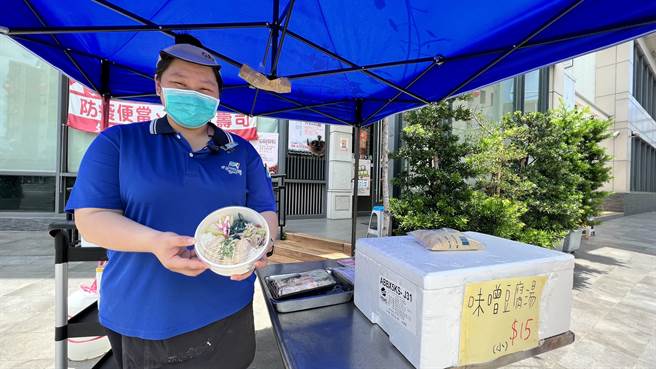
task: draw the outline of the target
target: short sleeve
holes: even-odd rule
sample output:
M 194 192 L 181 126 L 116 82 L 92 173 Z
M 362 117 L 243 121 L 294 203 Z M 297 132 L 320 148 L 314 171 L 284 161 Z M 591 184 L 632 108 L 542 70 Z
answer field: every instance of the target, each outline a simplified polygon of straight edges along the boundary
M 248 143 L 249 155 L 248 153 L 247 182 L 247 202 L 246 206 L 259 212 L 270 211 L 276 212 L 276 204 L 272 186 L 272 182 L 267 170 L 264 166 L 262 159 L 255 149 Z
M 118 127 L 113 127 L 99 134 L 94 140 L 83 157 L 77 177 L 65 210 L 71 212 L 76 209 L 85 208 L 124 209 L 123 203 L 120 196 L 119 175 L 119 162 L 120 144 Z

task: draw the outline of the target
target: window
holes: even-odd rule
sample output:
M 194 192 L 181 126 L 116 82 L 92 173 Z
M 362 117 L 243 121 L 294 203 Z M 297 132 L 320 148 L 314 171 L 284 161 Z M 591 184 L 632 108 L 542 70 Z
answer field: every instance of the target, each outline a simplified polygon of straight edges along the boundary
M 636 44 L 634 48 L 634 77 L 633 94 L 636 99 L 652 118 L 656 119 L 656 72 L 651 67 L 647 58 Z
M 470 107 L 476 111 L 480 111 L 488 120 L 497 121 L 501 119 L 501 117 L 507 113 L 515 111 L 514 106 L 514 79 L 509 79 L 498 83 L 497 83 L 471 93 L 472 99 Z
M 0 37 L 0 171 L 56 172 L 57 159 L 57 135 L 61 82 L 59 73 L 45 62 L 35 56 L 7 37 Z
M 68 127 L 68 144 L 67 167 L 67 172 L 74 173 L 78 172 L 81 161 L 86 151 L 97 134 L 81 131 L 71 127 Z
M 7 211 L 54 211 L 55 205 L 55 177 L 35 176 L 20 176 L 4 175 L 0 177 L 0 210 Z
M 631 180 L 630 185 L 631 191 L 644 192 L 656 192 L 656 149 L 645 141 L 638 137 L 632 137 L 631 148 L 631 166 L 630 170 L 631 176 Z
M 531 112 L 548 110 L 546 104 L 548 97 L 548 68 L 542 68 L 514 78 L 505 80 L 495 84 L 471 92 L 472 99 L 469 103 L 469 107 L 478 112 L 482 113 L 484 117 L 491 121 L 499 121 L 507 113 L 518 111 Z M 461 122 L 456 122 L 453 129 L 460 130 L 469 130 L 469 124 L 461 124 Z
M 540 70 L 536 70 L 528 73 L 524 76 L 524 104 L 523 102 L 525 112 L 535 112 L 539 110 L 540 88 Z
M 572 67 L 568 68 L 569 72 L 575 80 L 576 86 L 576 92 L 581 95 L 590 102 L 595 102 L 596 76 L 596 53 L 591 53 L 576 58 L 573 60 Z

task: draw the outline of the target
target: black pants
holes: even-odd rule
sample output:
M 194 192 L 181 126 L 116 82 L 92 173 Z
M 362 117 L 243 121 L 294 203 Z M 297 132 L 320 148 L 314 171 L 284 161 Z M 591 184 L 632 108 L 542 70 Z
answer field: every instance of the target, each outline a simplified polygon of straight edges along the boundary
M 106 328 L 114 355 L 120 369 L 246 369 L 253 360 L 255 352 L 255 340 L 253 312 L 251 303 L 239 312 L 231 316 L 194 331 L 164 340 L 146 340 L 133 337 L 123 336 Z

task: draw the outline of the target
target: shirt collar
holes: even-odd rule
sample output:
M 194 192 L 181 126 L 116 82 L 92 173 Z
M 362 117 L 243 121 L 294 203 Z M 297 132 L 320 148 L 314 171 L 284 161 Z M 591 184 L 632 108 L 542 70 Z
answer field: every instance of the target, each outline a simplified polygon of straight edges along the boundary
M 160 118 L 152 120 L 150 123 L 150 134 L 172 134 L 177 133 L 170 124 L 166 116 Z
M 237 144 L 230 133 L 223 130 L 212 123 L 207 122 L 213 126 L 215 132 L 212 141 L 214 141 L 217 146 L 227 151 L 231 150 L 238 145 Z M 173 134 L 177 133 L 174 128 L 170 124 L 166 116 L 160 118 L 151 120 L 149 129 L 151 134 Z

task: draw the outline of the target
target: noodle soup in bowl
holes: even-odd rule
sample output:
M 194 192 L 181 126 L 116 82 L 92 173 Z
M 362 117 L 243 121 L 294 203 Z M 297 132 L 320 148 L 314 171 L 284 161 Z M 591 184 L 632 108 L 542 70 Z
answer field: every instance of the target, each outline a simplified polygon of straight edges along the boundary
M 195 249 L 198 256 L 202 261 L 209 265 L 211 270 L 219 275 L 230 276 L 243 274 L 253 271 L 255 262 L 266 253 L 270 232 L 268 224 L 263 216 L 250 208 L 234 206 L 222 208 L 211 213 L 203 219 L 196 229 L 194 237 L 196 241 Z

